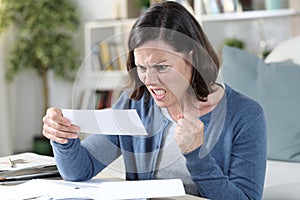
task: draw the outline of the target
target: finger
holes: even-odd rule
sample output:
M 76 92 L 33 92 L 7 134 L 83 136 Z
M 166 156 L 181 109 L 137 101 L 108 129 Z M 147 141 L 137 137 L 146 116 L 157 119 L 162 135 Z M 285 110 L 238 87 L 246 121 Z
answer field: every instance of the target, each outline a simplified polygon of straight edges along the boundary
M 64 138 L 68 138 L 66 139 L 70 138 L 71 139 L 76 138 L 78 137 L 78 133 L 76 132 L 71 131 L 67 130 L 67 131 L 56 129 L 52 127 L 47 125 L 48 124 L 44 124 L 43 129 L 47 131 L 46 132 L 55 136 L 55 137 Z
M 193 138 L 194 138 L 193 134 L 183 134 L 182 130 L 181 131 L 182 128 L 178 126 L 178 127 L 174 128 L 179 130 L 177 130 L 176 134 L 174 135 L 174 139 L 177 144 L 179 148 L 183 153 L 187 151 L 192 144 L 193 142 Z
M 43 128 L 43 135 L 49 139 L 50 139 L 57 142 L 61 143 L 65 143 L 69 140 L 67 139 L 73 139 L 78 138 L 78 134 L 76 133 L 60 131 L 52 128 L 53 127 L 49 127 L 45 124 Z
M 202 121 L 197 118 L 193 118 L 185 119 L 187 118 L 183 118 L 178 120 L 177 125 L 175 128 L 175 132 L 177 133 L 186 132 L 195 132 L 204 130 L 204 125 Z
M 56 122 L 56 121 L 51 120 L 53 119 L 48 119 L 45 124 L 49 125 L 48 126 L 53 128 L 54 129 L 55 129 L 66 132 L 79 133 L 80 131 L 80 127 L 77 126 L 72 124 L 68 126 L 66 126 Z
M 185 118 L 180 118 L 182 119 L 179 119 L 177 123 L 178 125 L 179 126 L 184 129 L 185 129 L 191 126 L 194 126 L 194 124 L 190 121 Z
M 46 129 L 43 129 L 43 135 L 47 138 L 58 143 L 65 144 L 68 142 L 68 139 L 64 138 L 58 138 L 53 135 L 49 133 L 48 133 Z
M 199 127 L 198 126 L 200 125 L 201 127 L 202 122 L 197 115 L 196 115 L 189 113 L 185 113 L 184 115 L 184 119 L 185 119 L 191 123 L 195 126 Z
M 78 133 L 80 132 L 80 128 L 77 126 L 71 124 L 70 120 L 62 116 L 62 113 L 60 109 L 50 108 L 47 110 L 47 114 L 44 116 L 43 121 L 43 122 L 49 126 L 62 131 L 74 132 Z
M 67 126 L 71 126 L 71 121 L 68 119 L 64 117 L 63 116 L 61 110 L 62 109 L 51 108 L 47 110 L 47 112 L 46 116 L 50 119 L 62 125 Z

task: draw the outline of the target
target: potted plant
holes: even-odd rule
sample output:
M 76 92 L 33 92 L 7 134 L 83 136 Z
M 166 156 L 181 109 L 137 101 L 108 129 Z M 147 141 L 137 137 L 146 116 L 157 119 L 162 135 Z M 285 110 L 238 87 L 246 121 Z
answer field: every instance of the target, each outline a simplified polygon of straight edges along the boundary
M 140 10 L 142 12 L 146 10 L 148 7 L 149 9 L 150 4 L 150 0 L 135 0 L 135 3 Z
M 57 77 L 61 77 L 65 80 L 73 80 L 79 64 L 79 54 L 74 47 L 73 35 L 79 26 L 79 17 L 75 6 L 71 0 L 0 0 L 0 34 L 12 25 L 14 32 L 14 43 L 9 59 L 10 64 L 6 72 L 6 78 L 10 83 L 19 72 L 28 69 L 33 69 L 42 78 L 43 98 L 44 114 L 49 105 L 48 72 L 52 71 Z M 33 148 L 33 152 L 48 155 L 52 155 L 52 150 L 47 139 L 39 135 L 34 137 Z
M 226 38 L 223 43 L 223 46 L 228 46 L 237 48 L 242 49 L 244 49 L 245 45 L 244 41 L 240 40 L 242 39 L 234 38 L 234 37 L 232 38 Z
M 12 25 L 15 33 L 14 45 L 9 58 L 10 64 L 6 72 L 6 79 L 11 82 L 17 73 L 24 69 L 34 69 L 42 79 L 43 88 L 44 114 L 49 105 L 48 73 L 51 69 L 57 76 L 67 80 L 72 80 L 79 65 L 78 58 L 79 53 L 74 48 L 73 34 L 79 28 L 79 17 L 75 6 L 71 0 L 0 0 L 0 33 Z

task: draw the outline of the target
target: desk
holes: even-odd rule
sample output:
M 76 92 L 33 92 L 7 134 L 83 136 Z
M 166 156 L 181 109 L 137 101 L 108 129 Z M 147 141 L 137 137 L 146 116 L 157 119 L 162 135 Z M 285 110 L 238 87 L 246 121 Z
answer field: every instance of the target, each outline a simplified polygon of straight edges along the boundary
M 188 195 L 181 197 L 176 197 L 160 198 L 153 198 L 150 200 L 207 200 L 204 198 L 199 197 Z

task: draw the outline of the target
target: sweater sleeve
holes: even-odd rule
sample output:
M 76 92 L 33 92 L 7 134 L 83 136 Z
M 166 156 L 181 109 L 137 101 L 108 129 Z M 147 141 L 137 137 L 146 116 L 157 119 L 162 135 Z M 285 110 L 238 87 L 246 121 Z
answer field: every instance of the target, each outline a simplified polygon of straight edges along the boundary
M 258 116 L 247 124 L 232 140 L 231 152 L 228 172 L 225 173 L 221 167 L 217 163 L 213 155 L 209 153 L 204 157 L 199 157 L 200 148 L 205 148 L 203 146 L 185 155 L 187 162 L 187 166 L 193 180 L 197 186 L 200 195 L 206 198 L 213 199 L 261 199 L 263 189 L 266 164 L 266 128 L 264 115 L 262 111 Z
M 121 151 L 119 145 L 119 137 L 111 135 L 112 136 L 93 134 L 81 141 L 78 139 L 69 139 L 67 144 L 61 144 L 51 141 L 56 162 L 60 173 L 63 178 L 67 180 L 75 181 L 79 181 L 88 180 L 92 178 L 96 175 L 108 165 L 116 159 L 121 155 Z M 120 109 L 127 108 L 129 104 L 128 96 L 128 92 L 124 92 L 119 99 L 113 106 L 113 109 Z
M 67 144 L 61 144 L 51 141 L 53 149 L 54 155 L 60 175 L 66 180 L 75 181 L 81 181 L 88 180 L 92 178 L 96 175 L 115 159 L 119 157 L 120 153 L 120 149 L 118 147 L 117 140 L 117 136 L 109 136 L 109 137 L 97 135 L 91 135 L 82 142 L 78 139 L 70 139 Z M 115 138 L 115 142 L 111 141 Z
M 90 169 L 92 165 L 91 163 L 91 159 L 89 159 L 89 155 L 87 151 L 80 145 L 80 140 L 78 139 L 70 139 L 67 144 L 60 144 L 53 141 L 51 141 L 51 144 L 53 149 L 54 155 L 59 172 L 62 177 L 66 180 L 75 181 L 86 180 L 90 179 L 93 175 L 92 171 L 90 170 L 82 170 L 83 168 L 88 169 Z

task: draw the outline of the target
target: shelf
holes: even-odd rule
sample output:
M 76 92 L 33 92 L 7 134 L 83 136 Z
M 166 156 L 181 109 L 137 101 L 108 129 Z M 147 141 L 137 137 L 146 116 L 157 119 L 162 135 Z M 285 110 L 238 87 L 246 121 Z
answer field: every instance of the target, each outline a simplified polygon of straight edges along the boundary
M 109 27 L 116 27 L 125 26 L 129 26 L 133 25 L 136 20 L 137 19 L 131 18 L 133 19 L 117 19 L 103 20 L 99 20 L 88 22 L 85 25 L 85 27 L 87 30 L 98 29 Z
M 248 11 L 237 13 L 226 13 L 207 15 L 201 15 L 201 16 L 197 18 L 202 22 L 210 22 L 225 21 L 244 20 L 258 19 L 265 18 L 283 17 L 287 17 L 300 15 L 300 11 L 299 10 L 289 9 L 281 9 L 279 10 L 264 10 Z
M 89 71 L 87 75 L 87 79 L 84 80 L 86 80 L 85 83 L 88 87 L 89 88 L 96 90 L 107 90 L 118 89 L 121 85 L 122 87 L 126 84 L 123 82 L 127 80 L 128 76 L 126 71 L 119 71 L 115 70 L 117 71 Z

